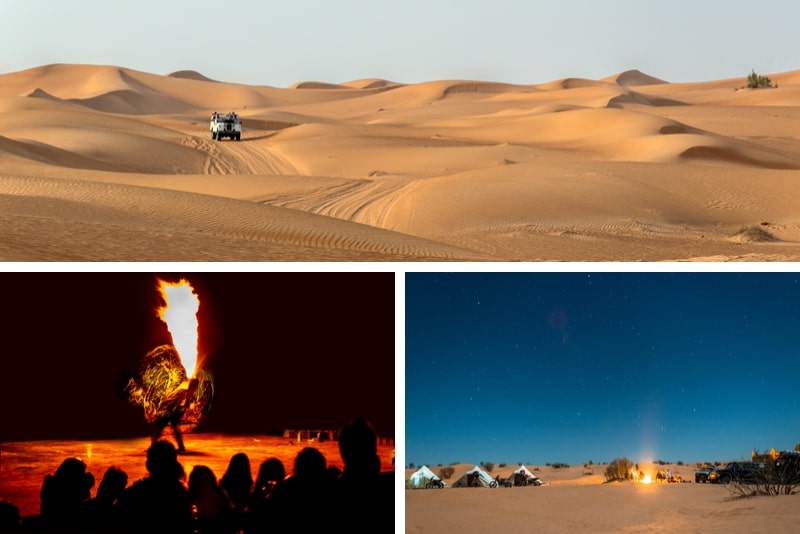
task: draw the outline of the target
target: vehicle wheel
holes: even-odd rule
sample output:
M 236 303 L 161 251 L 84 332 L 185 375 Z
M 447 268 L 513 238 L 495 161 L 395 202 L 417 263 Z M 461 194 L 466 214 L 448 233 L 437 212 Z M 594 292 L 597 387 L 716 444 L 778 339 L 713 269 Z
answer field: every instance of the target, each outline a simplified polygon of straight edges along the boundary
M 212 131 L 211 134 L 212 140 L 216 139 L 216 133 Z
M 497 486 L 497 482 L 495 481 L 493 481 L 489 484 L 490 488 L 496 488 Z
M 241 137 L 241 134 L 237 133 L 236 136 L 236 141 L 240 141 Z
M 432 488 L 432 484 L 430 483 L 431 482 L 427 483 L 425 487 L 427 488 L 425 489 L 430 489 Z

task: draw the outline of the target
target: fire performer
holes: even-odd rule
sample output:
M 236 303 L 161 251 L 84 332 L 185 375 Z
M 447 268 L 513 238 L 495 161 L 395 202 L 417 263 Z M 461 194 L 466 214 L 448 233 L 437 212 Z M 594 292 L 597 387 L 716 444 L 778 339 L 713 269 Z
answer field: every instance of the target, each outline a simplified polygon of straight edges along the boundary
M 159 439 L 167 426 L 173 431 L 179 452 L 186 452 L 182 435 L 194 429 L 209 410 L 213 396 L 213 380 L 210 370 L 200 369 L 194 378 L 188 378 L 175 348 L 170 345 L 162 345 L 152 350 L 145 356 L 138 376 L 128 382 L 126 389 L 130 403 L 142 407 L 147 421 L 155 425 L 156 429 L 152 437 L 153 443 Z
M 177 442 L 177 450 L 185 451 L 182 434 L 193 430 L 209 410 L 213 396 L 213 379 L 210 371 L 198 366 L 198 318 L 199 300 L 192 287 L 187 280 L 183 279 L 176 283 L 159 280 L 158 289 L 164 302 L 157 310 L 157 315 L 166 325 L 173 340 L 172 344 L 161 345 L 148 352 L 142 362 L 138 375 L 130 380 L 125 388 L 130 402 L 143 408 L 146 420 L 157 427 L 151 440 L 157 442 L 166 427 L 170 426 Z
M 165 397 L 163 403 L 169 407 L 164 415 L 156 419 L 156 431 L 152 438 L 153 443 L 159 440 L 164 430 L 167 426 L 171 426 L 177 445 L 177 452 L 184 452 L 186 450 L 184 445 L 180 428 L 180 423 L 186 413 L 190 408 L 199 383 L 198 378 L 192 378 L 183 382 L 179 387 Z

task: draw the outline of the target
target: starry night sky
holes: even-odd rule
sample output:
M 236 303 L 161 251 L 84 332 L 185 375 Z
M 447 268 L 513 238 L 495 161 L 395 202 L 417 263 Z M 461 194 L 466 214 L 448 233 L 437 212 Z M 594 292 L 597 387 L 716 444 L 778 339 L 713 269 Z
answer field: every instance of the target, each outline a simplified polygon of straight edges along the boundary
M 418 464 L 478 463 L 482 461 L 531 464 L 605 462 L 624 455 L 635 461 L 663 460 L 692 462 L 749 458 L 751 450 L 792 449 L 800 440 L 800 275 L 793 273 L 408 273 L 406 277 L 406 461 Z
M 280 432 L 286 428 L 337 429 L 353 416 L 365 416 L 382 438 L 395 435 L 395 273 L 112 273 L 72 272 L 0 273 L 4 312 L 0 329 L 0 442 L 48 439 L 108 439 L 145 436 L 152 432 L 139 407 L 128 404 L 123 388 L 149 350 L 172 339 L 155 310 L 161 303 L 156 287 L 159 278 L 176 282 L 183 277 L 191 283 L 200 300 L 198 315 L 202 366 L 213 372 L 216 395 L 211 410 L 196 431 L 247 434 Z

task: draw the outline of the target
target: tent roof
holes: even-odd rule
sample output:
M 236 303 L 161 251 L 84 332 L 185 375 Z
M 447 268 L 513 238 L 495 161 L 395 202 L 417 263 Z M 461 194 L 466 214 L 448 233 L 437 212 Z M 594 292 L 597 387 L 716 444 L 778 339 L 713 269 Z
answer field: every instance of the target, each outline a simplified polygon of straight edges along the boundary
M 532 471 L 522 464 L 519 468 L 514 471 L 514 473 L 519 473 L 524 474 L 529 477 L 538 478 Z
M 465 474 L 476 473 L 483 479 L 489 481 L 495 480 L 488 474 L 488 473 L 483 470 L 477 465 L 472 469 L 468 470 Z
M 426 478 L 435 479 L 437 480 L 441 478 L 431 471 L 427 466 L 423 465 L 412 474 L 410 478 L 421 475 Z

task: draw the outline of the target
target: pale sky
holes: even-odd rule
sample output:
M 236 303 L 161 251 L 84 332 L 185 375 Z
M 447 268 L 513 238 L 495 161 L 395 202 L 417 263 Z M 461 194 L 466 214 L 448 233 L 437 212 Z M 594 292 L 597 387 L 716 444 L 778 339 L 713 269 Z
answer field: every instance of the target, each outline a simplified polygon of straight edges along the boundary
M 161 74 L 189 68 L 221 81 L 284 87 L 300 81 L 344 82 L 364 78 L 381 78 L 403 83 L 448 79 L 474 79 L 526 84 L 542 83 L 566 77 L 601 78 L 634 68 L 671 82 L 687 82 L 744 77 L 752 70 L 769 75 L 800 68 L 800 2 L 781 0 L 673 0 L 669 2 L 642 0 L 225 0 L 0 0 L 4 47 L 0 60 L 0 72 L 6 73 L 52 63 L 108 64 Z

